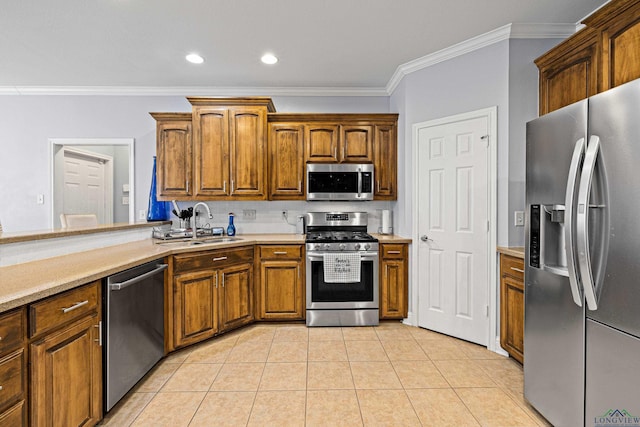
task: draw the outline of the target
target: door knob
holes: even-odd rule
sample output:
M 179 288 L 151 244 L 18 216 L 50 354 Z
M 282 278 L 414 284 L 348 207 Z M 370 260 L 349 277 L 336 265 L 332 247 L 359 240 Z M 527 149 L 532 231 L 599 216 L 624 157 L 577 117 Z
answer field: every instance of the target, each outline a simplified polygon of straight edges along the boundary
M 429 242 L 427 241 L 431 240 L 427 235 L 423 235 L 419 238 L 424 242 Z

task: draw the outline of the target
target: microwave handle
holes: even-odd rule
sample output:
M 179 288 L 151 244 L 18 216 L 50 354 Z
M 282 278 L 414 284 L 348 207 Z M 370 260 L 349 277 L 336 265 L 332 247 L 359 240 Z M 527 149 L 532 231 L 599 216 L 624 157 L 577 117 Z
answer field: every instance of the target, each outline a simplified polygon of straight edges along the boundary
M 358 191 L 357 197 L 360 198 L 362 194 L 362 177 L 363 173 L 361 169 L 362 168 L 358 168 L 358 184 L 357 193 Z

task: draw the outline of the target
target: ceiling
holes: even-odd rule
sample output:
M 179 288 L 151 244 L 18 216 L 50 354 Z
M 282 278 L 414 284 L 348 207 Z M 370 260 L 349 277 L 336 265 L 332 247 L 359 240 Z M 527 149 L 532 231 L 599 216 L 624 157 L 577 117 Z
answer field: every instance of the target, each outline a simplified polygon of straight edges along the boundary
M 400 65 L 512 23 L 576 23 L 603 4 L 604 0 L 267 0 L 66 0 L 47 1 L 3 0 L 0 16 L 0 88 L 63 86 L 159 87 L 306 88 L 384 89 Z M 183 58 L 192 51 L 204 55 L 205 63 L 201 65 L 188 64 Z M 272 52 L 281 60 L 271 67 L 261 63 L 260 57 L 266 52 Z

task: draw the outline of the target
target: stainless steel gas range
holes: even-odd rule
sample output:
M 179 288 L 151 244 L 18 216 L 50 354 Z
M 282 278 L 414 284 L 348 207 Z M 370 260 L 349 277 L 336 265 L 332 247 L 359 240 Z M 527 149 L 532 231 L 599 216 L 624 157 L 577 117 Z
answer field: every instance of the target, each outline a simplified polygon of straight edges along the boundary
M 306 322 L 308 326 L 369 326 L 378 324 L 379 314 L 379 277 L 378 240 L 367 233 L 367 212 L 313 212 L 307 214 L 306 221 Z

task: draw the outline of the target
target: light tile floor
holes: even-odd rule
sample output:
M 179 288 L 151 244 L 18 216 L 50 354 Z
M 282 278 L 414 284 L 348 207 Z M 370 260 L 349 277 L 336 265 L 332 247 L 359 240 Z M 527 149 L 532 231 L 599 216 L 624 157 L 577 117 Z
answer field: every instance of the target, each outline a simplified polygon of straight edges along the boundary
M 163 360 L 107 415 L 101 424 L 105 426 L 321 426 L 421 426 L 546 426 L 550 425 L 523 399 L 523 369 L 517 362 L 488 351 L 483 347 L 423 329 L 392 322 L 375 327 L 351 328 L 308 328 L 301 324 L 256 324 L 174 353 Z

